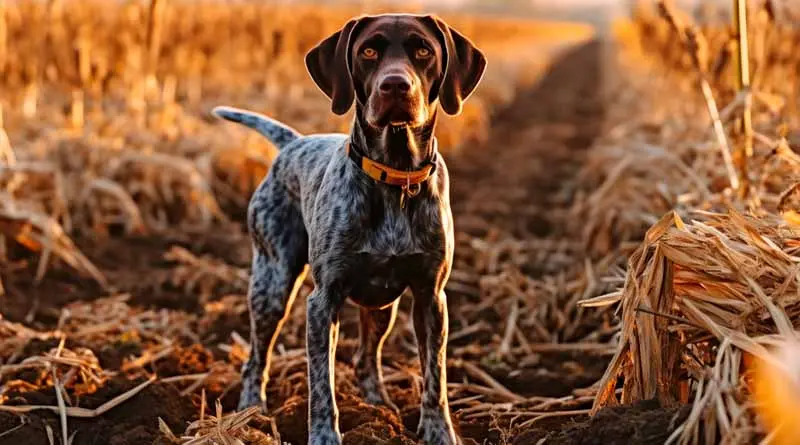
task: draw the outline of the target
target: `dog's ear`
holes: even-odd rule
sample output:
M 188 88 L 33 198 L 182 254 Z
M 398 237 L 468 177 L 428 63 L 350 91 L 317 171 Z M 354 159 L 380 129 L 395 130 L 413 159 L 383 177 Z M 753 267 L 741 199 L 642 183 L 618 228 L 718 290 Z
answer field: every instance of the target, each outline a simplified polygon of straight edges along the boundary
M 463 102 L 467 100 L 479 83 L 486 69 L 486 59 L 484 55 L 470 40 L 448 25 L 441 19 L 435 16 L 424 17 L 434 23 L 443 52 L 443 67 L 444 75 L 437 92 L 443 110 L 450 115 L 458 115 L 461 111 Z
M 354 90 L 351 72 L 351 49 L 354 39 L 353 32 L 359 25 L 361 18 L 355 18 L 346 23 L 342 29 L 325 39 L 307 53 L 305 61 L 308 72 L 317 85 L 332 101 L 332 111 L 338 115 L 345 114 L 350 108 L 354 100 Z

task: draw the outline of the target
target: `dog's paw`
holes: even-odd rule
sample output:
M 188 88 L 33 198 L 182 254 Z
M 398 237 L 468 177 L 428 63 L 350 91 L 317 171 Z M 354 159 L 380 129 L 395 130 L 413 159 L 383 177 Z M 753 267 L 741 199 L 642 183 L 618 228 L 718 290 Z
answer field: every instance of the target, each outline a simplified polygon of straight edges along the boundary
M 425 445 L 462 445 L 461 441 L 456 434 L 451 424 L 441 417 L 423 416 L 420 421 L 417 431 L 417 436 Z
M 369 369 L 360 368 L 358 358 L 355 361 L 356 372 L 358 377 L 358 385 L 364 401 L 372 405 L 379 406 L 383 406 L 388 408 L 399 414 L 400 410 L 392 401 L 387 392 L 382 382 L 380 381 L 375 372 L 369 372 Z
M 336 431 L 329 428 L 313 428 L 313 426 L 309 432 L 309 436 L 308 445 L 342 445 L 341 435 Z

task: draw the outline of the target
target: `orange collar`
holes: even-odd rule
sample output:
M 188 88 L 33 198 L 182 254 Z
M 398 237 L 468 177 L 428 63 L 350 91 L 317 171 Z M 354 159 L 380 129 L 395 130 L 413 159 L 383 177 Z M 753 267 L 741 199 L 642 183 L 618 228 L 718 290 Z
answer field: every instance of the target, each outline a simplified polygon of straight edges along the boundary
M 387 184 L 401 187 L 405 190 L 411 191 L 416 189 L 417 193 L 420 185 L 431 177 L 436 169 L 437 159 L 438 155 L 436 138 L 433 138 L 433 154 L 431 158 L 421 169 L 413 171 L 403 171 L 395 169 L 370 159 L 361 153 L 358 147 L 350 141 L 346 142 L 345 147 L 345 151 L 347 155 L 362 171 L 375 180 Z M 417 195 L 414 192 L 411 196 Z

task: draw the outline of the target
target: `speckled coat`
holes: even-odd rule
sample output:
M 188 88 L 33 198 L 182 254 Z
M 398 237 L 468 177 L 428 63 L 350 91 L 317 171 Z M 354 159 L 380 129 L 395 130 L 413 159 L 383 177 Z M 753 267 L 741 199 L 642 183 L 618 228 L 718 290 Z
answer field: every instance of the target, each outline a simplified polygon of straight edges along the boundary
M 425 120 L 421 125 L 383 128 L 370 124 L 366 100 L 356 100 L 356 114 L 351 135 L 337 134 L 303 136 L 284 124 L 258 114 L 227 107 L 215 108 L 215 115 L 254 128 L 281 149 L 269 173 L 253 195 L 248 212 L 248 225 L 253 242 L 253 259 L 249 298 L 251 321 L 251 354 L 243 369 L 240 408 L 264 403 L 271 352 L 282 324 L 309 268 L 316 286 L 307 302 L 307 346 L 309 389 L 309 444 L 341 444 L 333 385 L 334 354 L 338 332 L 338 312 L 347 297 L 361 306 L 360 343 L 354 362 L 362 393 L 367 401 L 396 409 L 383 386 L 379 351 L 394 322 L 398 298 L 408 288 L 414 296 L 413 318 L 424 382 L 418 435 L 427 444 L 460 444 L 451 422 L 446 393 L 445 357 L 448 326 L 445 287 L 452 263 L 454 242 L 447 169 L 443 158 L 434 151 L 433 135 L 439 98 L 448 113 L 461 105 L 482 76 L 486 61 L 469 42 L 438 19 L 429 16 L 389 15 L 354 19 L 310 53 L 306 63 L 317 84 L 331 97 L 335 112 L 344 112 L 328 82 L 314 66 L 335 65 L 345 39 L 345 51 L 352 51 L 354 29 L 398 30 L 400 36 L 409 29 L 428 30 L 441 44 L 437 47 L 442 79 L 430 79 L 430 83 L 441 82 L 441 93 L 425 104 Z M 345 155 L 344 145 L 348 140 L 362 148 L 370 159 L 410 169 L 424 159 L 435 163 L 434 174 L 421 185 L 420 193 L 400 206 L 400 188 L 373 180 Z M 457 66 L 465 44 L 473 51 L 467 71 L 475 71 L 465 83 L 472 84 L 468 91 L 447 82 L 446 65 Z M 430 86 L 421 80 L 419 96 L 430 93 Z

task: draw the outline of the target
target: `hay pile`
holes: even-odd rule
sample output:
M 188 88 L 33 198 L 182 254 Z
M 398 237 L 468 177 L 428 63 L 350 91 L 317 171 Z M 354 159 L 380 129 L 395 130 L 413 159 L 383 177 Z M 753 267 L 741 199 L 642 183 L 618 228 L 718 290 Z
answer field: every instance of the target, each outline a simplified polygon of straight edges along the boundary
M 646 103 L 631 100 L 632 107 L 645 110 L 638 120 L 613 129 L 598 149 L 592 153 L 583 176 L 598 189 L 576 204 L 576 213 L 592 222 L 584 229 L 584 243 L 597 254 L 621 242 L 643 240 L 630 255 L 624 285 L 615 292 L 580 302 L 584 306 L 604 307 L 618 303 L 622 329 L 617 350 L 599 386 L 593 409 L 656 398 L 663 406 L 691 403 L 691 415 L 673 431 L 669 443 L 749 443 L 764 436 L 781 437 L 775 422 L 765 424 L 756 414 L 765 397 L 753 398 L 754 390 L 764 379 L 754 362 L 778 367 L 778 376 L 786 366 L 776 359 L 775 346 L 796 338 L 795 326 L 800 323 L 800 230 L 796 192 L 800 173 L 796 144 L 788 128 L 799 128 L 791 99 L 785 101 L 771 93 L 794 91 L 765 73 L 774 67 L 765 70 L 751 92 L 727 91 L 722 82 L 716 82 L 712 101 L 702 95 L 700 85 L 709 78 L 698 60 L 704 60 L 702 51 L 713 53 L 721 46 L 700 27 L 666 5 L 660 18 L 637 16 L 635 35 L 626 30 L 626 42 L 637 36 L 628 55 L 661 78 Z M 754 154 L 748 161 L 749 173 L 741 182 L 748 192 L 745 200 L 731 189 L 731 175 L 722 159 L 728 144 L 735 154 L 742 142 L 734 122 L 748 102 L 754 104 Z M 781 60 L 782 65 L 797 67 L 797 57 L 781 57 L 784 41 L 764 48 L 766 60 Z M 754 32 L 755 44 L 764 44 L 771 36 L 795 32 L 773 22 L 768 32 Z M 694 36 L 695 46 L 688 50 L 679 44 L 681 33 Z M 663 91 L 686 91 L 679 103 Z M 721 104 L 716 122 L 712 117 L 717 101 Z M 793 411 L 785 411 L 780 421 L 786 421 Z M 622 390 L 619 396 L 616 388 L 621 377 Z M 645 60 L 641 48 L 652 52 Z M 677 60 L 690 61 L 689 69 Z M 687 116 L 706 116 L 691 121 Z M 774 412 L 782 407 L 766 406 Z
M 700 212 L 688 224 L 672 212 L 649 231 L 641 248 L 632 256 L 625 286 L 616 296 L 622 303 L 623 328 L 620 346 L 601 383 L 602 390 L 595 403 L 596 407 L 656 398 L 663 404 L 687 403 L 693 398 L 695 414 L 674 433 L 683 443 L 697 440 L 699 430 L 705 433 L 702 443 L 713 443 L 718 432 L 725 441 L 741 444 L 743 438 L 758 431 L 754 419 L 746 415 L 746 399 L 752 388 L 748 374 L 752 369 L 742 362 L 742 353 L 770 361 L 767 346 L 776 344 L 776 333 L 791 339 L 795 336 L 793 325 L 800 316 L 800 297 L 798 285 L 800 230 L 772 217 L 745 217 L 732 208 L 726 213 Z M 619 402 L 613 392 L 619 374 L 624 377 L 624 388 Z M 603 303 L 609 303 L 611 296 L 605 296 Z

